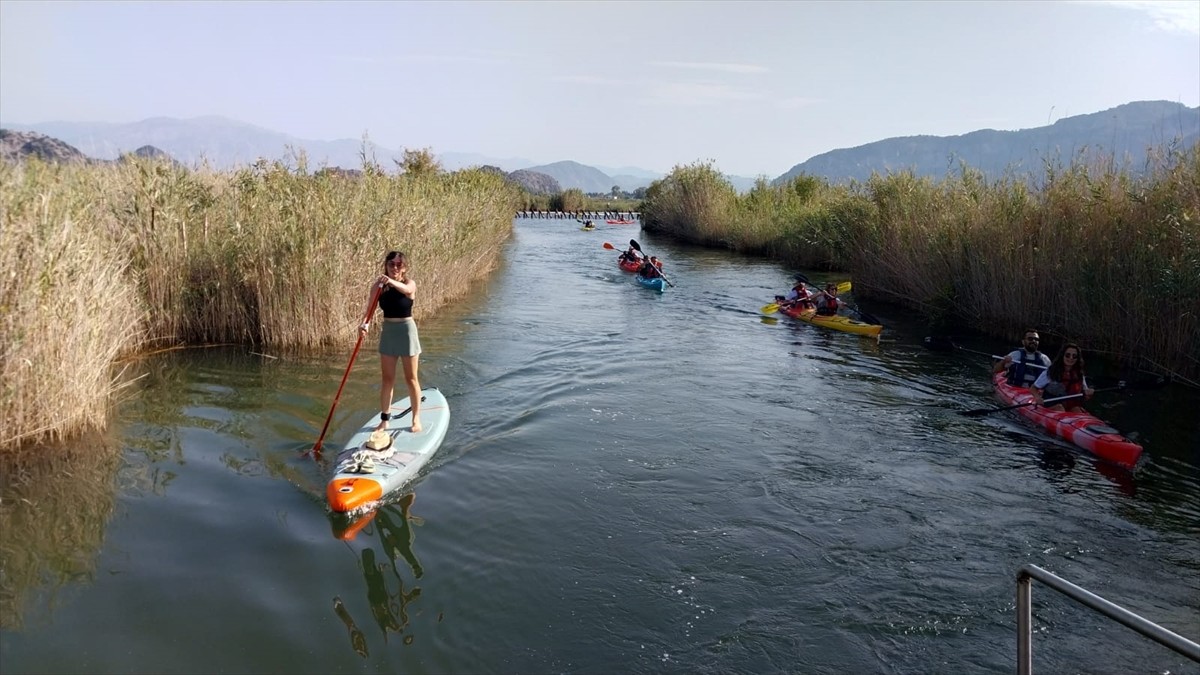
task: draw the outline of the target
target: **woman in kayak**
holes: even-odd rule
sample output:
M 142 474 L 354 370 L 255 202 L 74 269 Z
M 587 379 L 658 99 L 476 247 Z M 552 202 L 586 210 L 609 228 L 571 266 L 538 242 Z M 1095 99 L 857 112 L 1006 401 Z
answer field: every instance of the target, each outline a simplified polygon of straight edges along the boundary
M 403 252 L 391 251 L 385 257 L 383 273 L 373 280 L 368 291 L 368 305 L 379 288 L 378 305 L 385 316 L 380 338 L 379 349 L 382 378 L 380 396 L 381 415 L 376 431 L 387 430 L 395 382 L 397 361 L 401 361 L 412 410 L 412 433 L 423 431 L 420 419 L 420 386 L 418 376 L 418 361 L 421 350 L 417 328 L 411 314 L 416 288 L 415 282 L 408 276 L 407 258 Z M 371 316 L 358 329 L 364 333 L 369 329 Z
M 1053 404 L 1047 409 L 1061 411 L 1066 410 L 1073 411 L 1081 409 L 1083 399 L 1090 399 L 1094 392 L 1088 385 L 1085 374 L 1084 363 L 1079 345 L 1073 343 L 1066 343 L 1051 364 L 1036 380 L 1031 389 L 1032 395 L 1037 405 L 1042 405 L 1042 399 L 1076 395 L 1082 396 Z

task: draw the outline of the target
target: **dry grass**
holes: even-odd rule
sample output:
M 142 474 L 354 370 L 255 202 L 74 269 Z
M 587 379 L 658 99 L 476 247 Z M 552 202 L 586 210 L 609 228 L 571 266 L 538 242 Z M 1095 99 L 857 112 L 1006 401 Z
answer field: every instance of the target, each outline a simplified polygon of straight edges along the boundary
M 1085 343 L 1089 350 L 1108 353 L 1192 379 L 1200 378 L 1200 143 L 1187 149 L 1167 148 L 1153 152 L 1140 175 L 1112 162 L 1076 157 L 1068 167 L 1049 161 L 1041 185 L 1033 187 L 1013 175 L 991 182 L 967 166 L 939 181 L 903 173 L 874 176 L 864 184 L 832 187 L 813 177 L 801 177 L 781 187 L 761 183 L 741 198 L 711 165 L 682 167 L 650 188 L 643 208 L 646 227 L 690 241 L 768 255 L 803 267 L 850 270 L 859 296 L 877 296 L 914 308 L 934 323 L 960 325 L 1011 339 L 1029 326 Z
M 3 397 L 0 401 L 0 448 L 53 438 L 106 423 L 106 406 L 116 386 L 118 357 L 165 346 L 236 342 L 282 350 L 315 348 L 343 340 L 359 322 L 368 280 L 380 270 L 384 252 L 404 249 L 422 292 L 415 309 L 418 319 L 466 292 L 471 282 L 493 269 L 520 199 L 519 191 L 494 174 L 480 171 L 445 173 L 431 170 L 394 177 L 368 165 L 360 178 L 308 172 L 301 156 L 298 170 L 265 161 L 235 173 L 192 171 L 146 160 L 101 166 L 53 166 L 34 161 L 0 165 L 0 256 L 5 274 L 0 280 Z

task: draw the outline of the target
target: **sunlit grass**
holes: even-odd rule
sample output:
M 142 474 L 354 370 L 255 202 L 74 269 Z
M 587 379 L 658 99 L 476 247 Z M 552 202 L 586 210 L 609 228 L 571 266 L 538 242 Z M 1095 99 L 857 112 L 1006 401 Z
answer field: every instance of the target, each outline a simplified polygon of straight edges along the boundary
M 418 319 L 467 292 L 471 282 L 490 272 L 511 230 L 512 215 L 520 203 L 521 191 L 494 174 L 482 171 L 439 172 L 435 169 L 395 176 L 368 165 L 358 178 L 326 173 L 309 174 L 301 156 L 296 169 L 268 161 L 231 173 L 193 171 L 148 160 L 106 165 L 50 165 L 37 161 L 0 165 L 0 262 L 0 295 L 3 392 L 0 401 L 0 447 L 49 438 L 103 424 L 118 375 L 114 365 L 119 357 L 162 346 L 235 342 L 280 350 L 311 349 L 345 340 L 360 320 L 369 279 L 379 271 L 386 250 L 405 250 L 421 293 L 413 311 Z
M 1048 160 L 1039 186 L 1011 175 L 991 181 L 967 166 L 939 181 L 905 172 L 874 176 L 866 182 L 834 187 L 817 178 L 801 176 L 780 187 L 761 182 L 741 197 L 711 164 L 679 167 L 648 190 L 643 209 L 643 227 L 688 241 L 766 255 L 805 268 L 837 269 L 852 272 L 858 295 L 880 297 L 914 309 L 936 325 L 958 325 L 1012 339 L 1030 325 L 1098 350 L 1192 378 L 1200 377 L 1200 143 L 1184 149 L 1164 148 L 1148 155 L 1146 171 L 1136 174 L 1114 162 L 1076 157 L 1068 167 Z

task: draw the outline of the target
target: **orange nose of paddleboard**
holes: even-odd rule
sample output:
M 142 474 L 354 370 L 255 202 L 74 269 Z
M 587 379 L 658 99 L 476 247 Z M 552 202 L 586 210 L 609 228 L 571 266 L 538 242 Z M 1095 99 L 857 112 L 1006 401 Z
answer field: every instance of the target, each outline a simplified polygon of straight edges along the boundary
M 382 497 L 382 489 L 379 483 L 368 478 L 347 478 L 332 480 L 327 486 L 327 501 L 333 511 L 343 513 L 355 510 L 372 502 L 379 501 Z

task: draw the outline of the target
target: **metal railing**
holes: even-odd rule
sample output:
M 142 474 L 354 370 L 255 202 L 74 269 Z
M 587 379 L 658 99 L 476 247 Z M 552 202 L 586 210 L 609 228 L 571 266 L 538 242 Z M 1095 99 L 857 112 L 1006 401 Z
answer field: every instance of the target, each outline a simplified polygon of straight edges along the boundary
M 1032 605 L 1031 592 L 1032 580 L 1036 579 L 1070 598 L 1195 661 L 1200 663 L 1200 644 L 1187 639 L 1057 576 L 1032 564 L 1026 564 L 1017 571 L 1017 617 L 1018 675 L 1032 675 L 1031 630 L 1032 626 L 1031 615 Z

